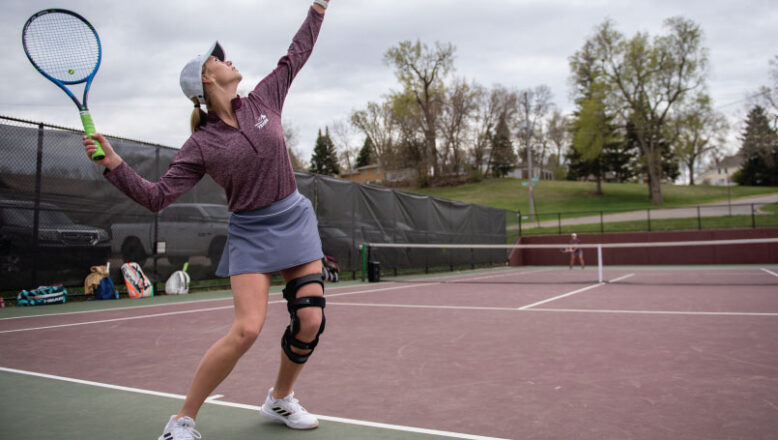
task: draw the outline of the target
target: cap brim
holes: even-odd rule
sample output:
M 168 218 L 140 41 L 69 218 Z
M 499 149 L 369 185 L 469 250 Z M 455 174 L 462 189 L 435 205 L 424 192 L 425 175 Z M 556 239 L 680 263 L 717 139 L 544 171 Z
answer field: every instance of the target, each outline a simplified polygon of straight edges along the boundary
M 225 61 L 225 54 L 223 49 L 221 45 L 217 41 L 211 46 L 210 51 L 206 52 L 208 57 L 213 56 L 214 56 L 221 61 Z

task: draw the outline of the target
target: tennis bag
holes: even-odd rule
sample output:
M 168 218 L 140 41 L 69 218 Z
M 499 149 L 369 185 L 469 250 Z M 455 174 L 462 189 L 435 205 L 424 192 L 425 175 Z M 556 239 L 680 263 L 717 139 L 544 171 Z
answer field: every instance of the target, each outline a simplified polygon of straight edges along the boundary
M 167 279 L 165 286 L 165 294 L 188 294 L 189 292 L 190 276 L 186 272 L 188 266 L 188 262 L 184 264 L 183 269 L 175 272 Z
M 31 306 L 55 304 L 62 304 L 66 303 L 67 291 L 62 285 L 55 285 L 53 286 L 40 286 L 33 290 L 22 290 L 17 297 L 17 306 Z
M 333 282 L 339 282 L 339 266 L 336 259 L 326 254 L 322 261 L 322 274 L 323 280 Z
M 150 297 L 154 295 L 153 287 L 148 278 L 137 263 L 133 262 L 122 264 L 121 271 L 127 288 L 128 296 L 132 298 Z
M 110 277 L 106 276 L 101 279 L 98 285 L 94 290 L 95 299 L 99 300 L 118 299 L 119 297 L 119 292 L 115 289 L 115 285 Z

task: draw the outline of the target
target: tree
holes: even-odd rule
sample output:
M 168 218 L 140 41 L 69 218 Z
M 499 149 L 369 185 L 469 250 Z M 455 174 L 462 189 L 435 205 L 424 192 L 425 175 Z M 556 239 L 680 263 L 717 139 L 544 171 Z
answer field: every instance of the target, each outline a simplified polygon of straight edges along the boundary
M 439 122 L 440 131 L 442 135 L 443 145 L 439 157 L 442 169 L 448 173 L 458 174 L 462 170 L 465 159 L 465 147 L 471 122 L 475 114 L 476 106 L 476 93 L 474 88 L 463 79 L 455 80 L 444 97 Z
M 778 55 L 775 55 L 769 62 L 770 68 L 768 73 L 769 75 L 770 85 L 766 86 L 762 86 L 757 94 L 757 99 L 754 100 L 757 104 L 763 106 L 765 110 L 769 109 L 772 113 L 771 117 L 773 129 L 778 130 Z
M 682 110 L 677 120 L 677 139 L 675 143 L 675 154 L 682 163 L 686 166 L 689 177 L 689 185 L 695 185 L 694 179 L 696 167 L 702 159 L 724 143 L 724 136 L 728 126 L 725 117 L 721 114 L 713 110 L 710 97 L 702 92 Z
M 429 173 L 430 169 L 429 153 L 423 128 L 423 114 L 412 93 L 396 93 L 389 96 L 392 112 L 393 124 L 396 129 L 398 141 L 394 149 L 394 164 L 396 168 L 417 168 L 420 186 L 427 186 L 431 177 Z
M 491 163 L 492 171 L 495 177 L 502 177 L 516 167 L 517 158 L 511 140 L 511 136 L 506 119 L 507 115 L 503 113 L 499 119 L 492 142 L 492 159 Z
M 476 92 L 476 106 L 472 128 L 473 132 L 472 158 L 474 167 L 488 175 L 492 168 L 493 155 L 489 153 L 491 149 L 495 128 L 502 115 L 505 115 L 506 120 L 510 120 L 515 114 L 517 110 L 517 97 L 516 92 L 497 84 L 490 91 L 482 86 L 475 86 Z
M 369 165 L 373 163 L 372 159 L 374 147 L 370 137 L 366 137 L 363 145 L 358 154 L 356 161 L 355 167 L 357 168 Z
M 549 165 L 553 166 L 555 179 L 561 179 L 564 175 L 564 169 L 562 161 L 567 145 L 569 145 L 569 119 L 556 109 L 552 114 L 548 121 L 547 128 L 547 136 L 554 149 L 554 153 L 550 156 Z
M 517 93 L 517 111 L 516 116 L 517 132 L 517 138 L 519 145 L 519 154 L 522 158 L 526 158 L 527 163 L 542 165 L 545 159 L 547 143 L 545 139 L 544 120 L 546 115 L 553 107 L 551 89 L 545 85 L 541 85 L 534 88 L 525 89 Z M 535 177 L 533 172 L 529 178 Z
M 283 122 L 283 133 L 286 147 L 293 170 L 298 171 L 305 171 L 304 161 L 300 158 L 300 154 L 296 149 L 298 142 L 298 134 L 297 129 L 288 122 Z
M 742 185 L 771 186 L 778 186 L 778 133 L 771 126 L 765 110 L 762 106 L 755 106 L 748 114 L 746 121 L 746 126 L 743 133 L 740 153 L 744 161 L 743 167 L 736 176 L 735 181 Z
M 378 163 L 384 167 L 393 165 L 394 148 L 396 141 L 396 136 L 394 124 L 394 117 L 392 109 L 392 105 L 390 101 L 381 103 L 368 102 L 365 110 L 360 110 L 353 113 L 351 119 L 352 125 L 359 129 L 373 143 Z
M 412 96 L 414 104 L 419 108 L 421 116 L 420 121 L 425 143 L 424 159 L 426 163 L 425 171 L 431 169 L 436 175 L 440 171 L 436 144 L 437 138 L 438 118 L 440 114 L 444 93 L 443 79 L 453 68 L 454 53 L 455 49 L 453 45 L 436 43 L 434 50 L 417 40 L 415 44 L 410 41 L 402 41 L 395 47 L 390 48 L 384 55 L 384 62 L 388 65 L 394 67 L 395 74 L 404 89 L 400 94 Z
M 613 117 L 606 114 L 602 85 L 595 81 L 591 84 L 588 96 L 579 100 L 579 110 L 572 125 L 573 137 L 573 148 L 578 154 L 582 161 L 591 163 L 590 169 L 596 177 L 597 184 L 596 195 L 602 195 L 602 182 L 604 170 L 602 162 L 602 154 L 605 147 L 620 142 L 617 133 L 611 122 Z
M 354 143 L 355 139 L 355 128 L 346 121 L 338 120 L 333 123 L 331 138 L 335 145 L 340 160 L 341 170 L 348 172 L 353 171 L 355 158 L 359 150 Z
M 314 173 L 325 175 L 338 175 L 340 172 L 338 164 L 337 155 L 334 145 L 330 137 L 328 128 L 327 127 L 323 136 L 320 129 L 318 135 L 311 160 L 311 164 L 310 171 Z
M 619 114 L 623 122 L 630 122 L 634 124 L 637 141 L 648 177 L 650 199 L 653 204 L 662 204 L 661 184 L 668 137 L 667 132 L 673 113 L 680 104 L 696 91 L 704 89 L 708 63 L 707 49 L 702 46 L 702 29 L 690 20 L 674 16 L 664 22 L 670 33 L 650 40 L 646 33 L 638 33 L 629 40 L 615 29 L 610 19 L 599 26 L 594 36 L 572 58 L 577 66 L 589 66 L 602 77 L 602 82 L 608 89 L 609 102 Z M 586 69 L 579 70 L 573 69 L 573 75 L 586 74 Z

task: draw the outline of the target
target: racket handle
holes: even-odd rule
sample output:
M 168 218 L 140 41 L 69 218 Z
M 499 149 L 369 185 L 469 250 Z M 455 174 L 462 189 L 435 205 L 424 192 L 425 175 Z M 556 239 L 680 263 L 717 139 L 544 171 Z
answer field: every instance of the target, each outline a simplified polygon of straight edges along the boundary
M 186 272 L 188 268 L 189 263 L 188 261 L 186 262 L 185 263 L 183 267 L 183 272 Z
M 87 111 L 81 111 L 80 115 L 85 132 L 89 136 L 93 135 L 96 131 L 90 113 Z M 101 160 L 105 157 L 105 153 L 100 144 L 96 139 L 92 138 L 97 148 L 97 150 L 92 154 L 91 159 L 97 161 Z

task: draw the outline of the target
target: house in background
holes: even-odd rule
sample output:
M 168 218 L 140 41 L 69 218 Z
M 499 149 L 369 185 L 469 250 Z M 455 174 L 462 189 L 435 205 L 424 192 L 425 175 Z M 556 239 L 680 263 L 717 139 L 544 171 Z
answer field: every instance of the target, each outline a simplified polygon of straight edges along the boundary
M 377 163 L 356 168 L 350 172 L 344 172 L 339 176 L 344 179 L 360 183 L 373 184 L 381 184 L 385 179 L 385 171 Z
M 707 170 L 702 173 L 695 179 L 697 183 L 706 185 L 725 186 L 735 185 L 733 175 L 742 168 L 743 160 L 739 154 L 727 156 L 720 160 L 716 160 Z
M 397 170 L 387 170 L 376 163 L 357 168 L 351 172 L 345 172 L 340 175 L 341 178 L 360 183 L 382 185 L 389 186 L 415 183 L 418 179 L 418 170 L 410 168 Z

